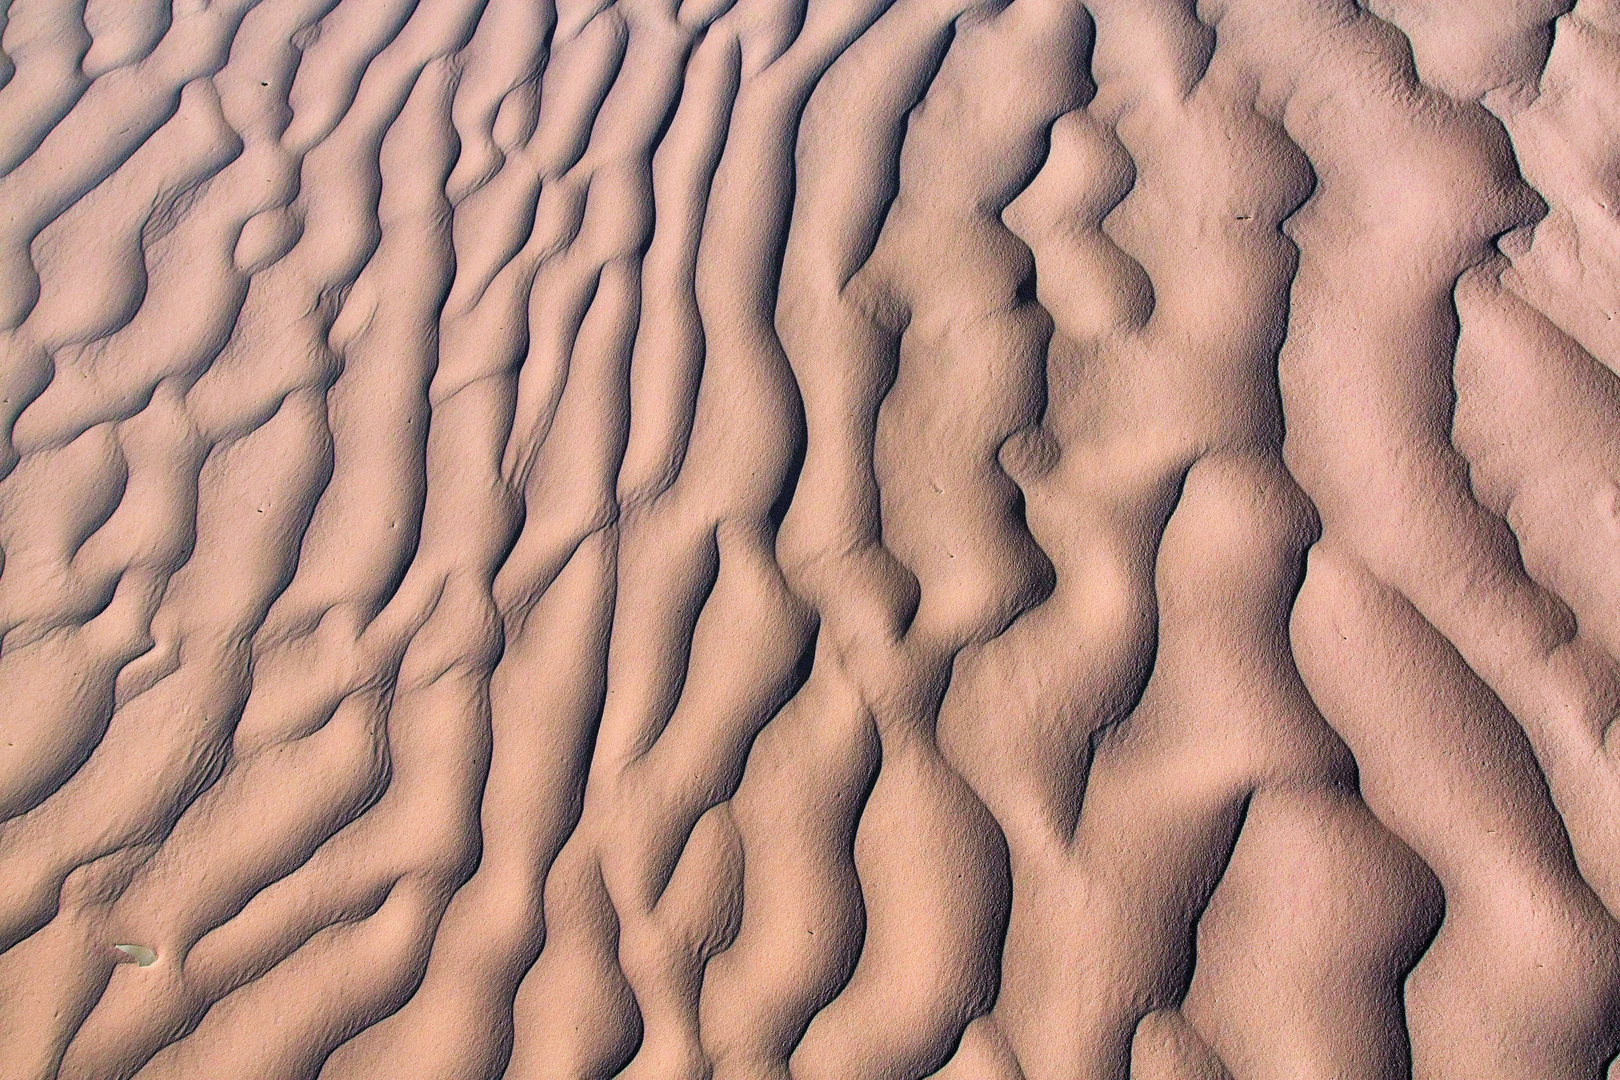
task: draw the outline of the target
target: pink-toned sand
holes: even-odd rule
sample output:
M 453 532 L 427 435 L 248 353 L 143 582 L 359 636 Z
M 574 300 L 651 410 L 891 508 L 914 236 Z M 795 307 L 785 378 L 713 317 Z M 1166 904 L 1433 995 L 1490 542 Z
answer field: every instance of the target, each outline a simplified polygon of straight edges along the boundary
M 1620 145 L 1620 0 L 567 0 L 0 0 L 0 1080 L 1391 1080 L 1601 1080 L 1620 1048 Z

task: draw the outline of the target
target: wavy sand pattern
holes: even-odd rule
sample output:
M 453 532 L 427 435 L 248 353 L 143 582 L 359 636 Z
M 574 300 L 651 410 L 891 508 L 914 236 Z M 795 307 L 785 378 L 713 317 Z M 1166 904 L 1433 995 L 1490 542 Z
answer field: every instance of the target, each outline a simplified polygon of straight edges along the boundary
M 0 1078 L 435 1080 L 1262 1080 L 1602 1078 L 1620 1045 L 1620 1 L 1616 0 L 627 0 L 16 0 L 0 4 L 0 431 Z

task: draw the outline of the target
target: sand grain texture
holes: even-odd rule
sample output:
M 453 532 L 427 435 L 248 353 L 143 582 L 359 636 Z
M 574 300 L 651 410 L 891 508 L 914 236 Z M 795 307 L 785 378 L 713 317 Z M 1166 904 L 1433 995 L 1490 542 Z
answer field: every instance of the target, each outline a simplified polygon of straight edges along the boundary
M 9 0 L 0 17 L 0 1080 L 1351 1080 L 1602 1080 L 1620 1050 L 1620 63 L 1617 0 L 602 0 Z

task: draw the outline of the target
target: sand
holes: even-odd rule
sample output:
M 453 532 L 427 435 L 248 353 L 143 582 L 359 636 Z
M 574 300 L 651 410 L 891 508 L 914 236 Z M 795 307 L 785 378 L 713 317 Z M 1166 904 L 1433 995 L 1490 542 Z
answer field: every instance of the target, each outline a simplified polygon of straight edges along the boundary
M 1620 1051 L 1620 8 L 1618 0 L 617 0 L 10 0 L 0 16 L 0 1080 L 1387 1080 L 1601 1080 Z

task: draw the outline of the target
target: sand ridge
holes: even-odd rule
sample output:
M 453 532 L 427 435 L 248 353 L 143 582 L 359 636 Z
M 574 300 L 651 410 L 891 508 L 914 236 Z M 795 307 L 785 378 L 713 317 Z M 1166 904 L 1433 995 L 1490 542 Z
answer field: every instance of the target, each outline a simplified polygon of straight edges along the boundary
M 1613 0 L 986 0 L 12 0 L 0 13 L 0 1032 L 0 1080 L 221 1077 L 422 1080 L 1244 1080 L 1387 1077 L 1599 1080 L 1620 1052 L 1620 561 L 1620 5 Z

